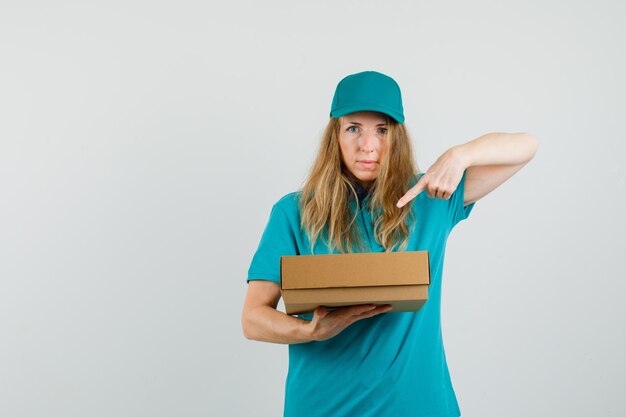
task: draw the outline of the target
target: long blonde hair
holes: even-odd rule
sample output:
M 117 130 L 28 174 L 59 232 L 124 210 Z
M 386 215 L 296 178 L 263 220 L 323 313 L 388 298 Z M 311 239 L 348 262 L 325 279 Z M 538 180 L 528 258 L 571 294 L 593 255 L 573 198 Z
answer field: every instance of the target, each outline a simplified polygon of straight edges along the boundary
M 312 254 L 318 237 L 326 241 L 327 247 L 331 250 L 335 248 L 342 252 L 364 251 L 365 247 L 358 237 L 355 225 L 357 212 L 350 213 L 349 203 L 351 198 L 355 199 L 358 209 L 359 201 L 354 185 L 356 178 L 352 175 L 343 162 L 339 143 L 340 119 L 331 117 L 322 136 L 320 147 L 310 172 L 302 188 L 300 200 L 301 226 L 307 233 L 310 239 Z M 416 182 L 418 171 L 414 161 L 410 137 L 405 126 L 386 116 L 388 129 L 385 151 L 380 162 L 379 173 L 370 188 L 371 197 L 366 207 L 375 219 L 374 232 L 376 241 L 388 251 L 405 249 L 409 239 L 409 223 L 414 220 L 410 217 L 412 203 L 400 208 L 396 208 L 396 203 L 408 190 L 412 181 Z

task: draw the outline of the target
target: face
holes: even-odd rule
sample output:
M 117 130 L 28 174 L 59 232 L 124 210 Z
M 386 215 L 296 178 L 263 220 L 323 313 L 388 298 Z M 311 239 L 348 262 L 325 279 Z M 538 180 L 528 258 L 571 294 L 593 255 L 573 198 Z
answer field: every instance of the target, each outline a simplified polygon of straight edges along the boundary
M 388 126 L 384 115 L 380 113 L 367 111 L 354 113 L 341 117 L 340 124 L 339 142 L 343 161 L 346 166 L 364 188 L 369 188 L 378 175 L 380 167 L 380 162 L 385 150 Z

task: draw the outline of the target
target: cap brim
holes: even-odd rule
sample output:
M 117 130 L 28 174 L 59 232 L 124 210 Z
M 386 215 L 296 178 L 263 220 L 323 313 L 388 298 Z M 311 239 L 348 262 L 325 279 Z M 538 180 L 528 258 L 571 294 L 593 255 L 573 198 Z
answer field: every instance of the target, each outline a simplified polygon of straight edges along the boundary
M 361 111 L 374 111 L 378 112 L 383 113 L 391 117 L 400 124 L 404 124 L 404 116 L 383 106 L 373 104 L 371 105 L 346 106 L 335 109 L 330 113 L 331 117 L 337 118 L 353 113 Z

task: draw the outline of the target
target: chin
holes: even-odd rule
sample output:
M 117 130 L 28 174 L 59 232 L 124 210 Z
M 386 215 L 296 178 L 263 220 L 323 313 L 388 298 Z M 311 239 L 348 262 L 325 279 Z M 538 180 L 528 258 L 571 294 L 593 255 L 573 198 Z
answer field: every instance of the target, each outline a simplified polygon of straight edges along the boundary
M 356 176 L 356 177 L 359 181 L 366 182 L 371 182 L 377 179 L 377 175 L 375 176 Z

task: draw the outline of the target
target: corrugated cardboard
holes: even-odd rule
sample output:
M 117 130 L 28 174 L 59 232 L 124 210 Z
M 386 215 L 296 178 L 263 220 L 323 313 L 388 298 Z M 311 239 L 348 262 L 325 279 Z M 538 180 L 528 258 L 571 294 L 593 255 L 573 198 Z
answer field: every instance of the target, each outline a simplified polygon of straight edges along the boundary
M 313 311 L 317 306 L 336 307 L 363 304 L 390 304 L 394 312 L 419 310 L 428 298 L 429 270 L 429 259 L 427 251 L 413 251 L 409 252 L 393 252 L 317 255 L 287 256 L 281 257 L 281 281 L 282 295 L 287 314 L 298 314 Z

